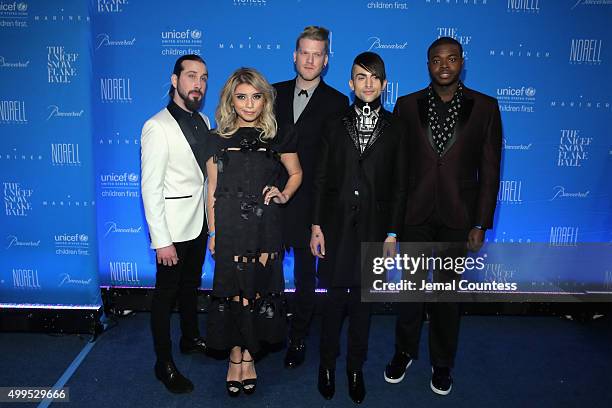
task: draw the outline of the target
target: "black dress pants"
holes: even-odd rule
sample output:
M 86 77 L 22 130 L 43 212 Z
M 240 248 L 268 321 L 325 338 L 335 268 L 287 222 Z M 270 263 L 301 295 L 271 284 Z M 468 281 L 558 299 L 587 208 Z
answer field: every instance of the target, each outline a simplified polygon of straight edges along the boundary
M 189 241 L 174 243 L 179 261 L 175 266 L 167 266 L 157 263 L 156 281 L 151 308 L 151 325 L 155 350 L 158 360 L 164 361 L 171 360 L 170 315 L 178 299 L 182 337 L 191 338 L 199 337 L 199 331 L 197 315 L 197 305 L 198 289 L 201 284 L 201 274 L 205 256 L 206 244 L 206 235 L 203 230 L 198 237 Z
M 320 366 L 329 369 L 335 369 L 336 361 L 340 351 L 340 336 L 344 319 L 347 314 L 349 319 L 347 346 L 347 371 L 361 370 L 367 356 L 370 322 L 371 304 L 361 302 L 361 289 L 357 288 L 329 288 L 325 296 L 324 311 L 322 315 L 322 329 L 320 341 Z
M 315 308 L 316 267 L 316 259 L 312 254 L 309 248 L 294 248 L 294 280 L 296 289 L 295 294 L 295 309 L 292 317 L 289 337 L 292 342 L 303 340 L 306 337 Z
M 398 304 L 398 314 L 396 324 L 396 351 L 407 353 L 414 359 L 418 359 L 420 338 L 426 310 L 424 306 L 428 305 L 429 321 L 429 343 L 430 361 L 433 366 L 453 368 L 458 341 L 460 322 L 460 303 L 446 302 L 433 302 L 429 303 L 405 302 Z M 413 226 L 405 226 L 401 241 L 412 242 L 466 242 L 470 229 L 452 229 L 445 227 L 434 214 L 424 224 Z M 434 282 L 449 281 L 458 278 L 454 272 L 434 271 Z M 456 249 L 450 253 L 438 253 L 434 256 L 465 256 L 467 251 L 463 250 L 458 253 Z

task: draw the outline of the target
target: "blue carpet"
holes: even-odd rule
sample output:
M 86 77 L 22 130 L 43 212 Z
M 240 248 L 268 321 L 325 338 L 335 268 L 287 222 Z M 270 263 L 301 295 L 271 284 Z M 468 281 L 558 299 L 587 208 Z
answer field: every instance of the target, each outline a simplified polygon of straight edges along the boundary
M 487 317 L 471 316 L 463 318 L 452 394 L 446 397 L 437 396 L 429 389 L 430 373 L 427 346 L 427 326 L 424 327 L 420 360 L 414 362 L 402 383 L 395 385 L 385 383 L 382 374 L 385 365 L 392 355 L 394 316 L 373 316 L 369 358 L 364 368 L 368 394 L 363 407 L 496 407 L 612 407 L 612 324 L 608 318 L 582 324 L 555 317 Z M 318 364 L 317 345 L 320 321 L 315 319 L 309 339 L 306 364 L 298 369 L 285 370 L 282 365 L 284 351 L 271 353 L 257 364 L 258 388 L 255 395 L 231 400 L 225 392 L 224 384 L 227 362 L 201 356 L 184 356 L 174 349 L 175 361 L 180 370 L 195 383 L 195 391 L 187 395 L 172 396 L 154 377 L 152 369 L 154 360 L 149 327 L 149 313 L 141 313 L 119 319 L 119 325 L 103 334 L 67 384 L 70 388 L 71 404 L 51 406 L 93 407 L 308 407 L 355 407 L 347 395 L 344 356 L 338 360 L 336 397 L 331 401 L 322 400 L 316 389 L 316 377 Z M 0 335 L 2 354 L 0 385 L 25 385 L 52 386 L 84 346 L 86 342 L 75 336 L 54 337 L 38 334 L 5 334 Z M 178 319 L 175 314 L 173 323 L 174 339 L 179 339 Z M 345 353 L 345 339 L 341 345 Z M 200 315 L 204 326 L 205 315 Z

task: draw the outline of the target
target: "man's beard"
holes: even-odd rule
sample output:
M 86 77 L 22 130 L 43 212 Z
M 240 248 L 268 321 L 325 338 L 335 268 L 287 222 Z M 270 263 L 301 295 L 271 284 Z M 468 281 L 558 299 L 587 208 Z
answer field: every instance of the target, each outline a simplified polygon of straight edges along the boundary
M 189 111 L 194 112 L 198 111 L 200 108 L 203 100 L 203 96 L 201 92 L 195 91 L 192 90 L 190 93 L 196 92 L 200 95 L 200 99 L 191 99 L 187 93 L 187 95 L 182 93 L 180 89 L 177 89 L 179 95 L 183 101 L 185 105 L 185 106 Z

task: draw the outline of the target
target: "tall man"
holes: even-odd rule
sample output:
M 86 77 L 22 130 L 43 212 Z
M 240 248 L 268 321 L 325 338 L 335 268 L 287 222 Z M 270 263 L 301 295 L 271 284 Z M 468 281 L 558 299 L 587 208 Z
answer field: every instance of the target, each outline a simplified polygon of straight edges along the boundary
M 205 341 L 200 337 L 197 319 L 197 290 L 201 283 L 201 273 L 204 260 L 206 239 L 205 200 L 205 152 L 208 141 L 209 119 L 199 111 L 207 86 L 208 75 L 205 63 L 198 55 L 184 55 L 176 61 L 171 79 L 172 85 L 169 92 L 171 99 L 168 105 L 145 123 L 142 131 L 141 148 L 142 197 L 151 240 L 151 247 L 155 249 L 157 262 L 156 283 L 151 309 L 151 325 L 156 356 L 155 375 L 172 393 L 185 393 L 193 390 L 193 384 L 177 370 L 172 358 L 170 332 L 170 314 L 178 298 L 182 336 L 180 342 L 180 349 L 182 353 L 206 352 Z
M 291 80 L 274 84 L 277 93 L 276 104 L 276 116 L 279 124 L 294 126 L 298 137 L 297 151 L 303 171 L 302 185 L 290 202 L 284 208 L 282 214 L 284 241 L 287 248 L 294 247 L 294 277 L 296 289 L 296 304 L 290 327 L 289 347 L 285 359 L 285 366 L 289 368 L 300 366 L 305 359 L 305 346 L 304 342 L 315 307 L 316 261 L 309 250 L 310 230 L 310 215 L 312 211 L 312 187 L 313 175 L 324 122 L 329 118 L 340 115 L 348 106 L 348 98 L 324 82 L 322 78 L 322 72 L 328 64 L 329 42 L 329 31 L 322 27 L 308 26 L 297 38 L 295 51 L 293 55 L 297 77 Z
M 486 229 L 492 227 L 499 185 L 502 134 L 500 113 L 496 99 L 465 87 L 461 81 L 460 76 L 464 61 L 461 44 L 452 38 L 442 37 L 432 43 L 427 52 L 429 73 L 432 81 L 427 88 L 398 99 L 394 112 L 407 124 L 409 145 L 408 170 L 409 179 L 406 216 L 402 240 L 410 242 L 467 242 L 469 250 L 478 250 L 482 245 Z M 429 348 L 432 367 L 431 390 L 440 395 L 446 395 L 451 391 L 452 383 L 451 370 L 454 364 L 459 332 L 460 312 L 458 303 L 430 303 Z M 407 368 L 418 355 L 424 308 L 424 303 L 400 303 L 396 326 L 395 354 L 385 370 L 385 380 L 390 383 L 398 383 L 402 381 Z

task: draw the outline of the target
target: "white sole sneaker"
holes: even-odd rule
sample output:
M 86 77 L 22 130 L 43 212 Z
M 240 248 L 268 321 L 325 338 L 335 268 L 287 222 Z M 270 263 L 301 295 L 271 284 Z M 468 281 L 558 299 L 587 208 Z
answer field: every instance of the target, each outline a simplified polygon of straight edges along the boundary
M 452 388 L 452 382 L 448 390 L 444 391 L 437 388 L 433 386 L 433 381 L 430 381 L 430 387 L 433 392 L 439 395 L 440 395 L 444 396 L 449 394 L 451 392 Z M 433 366 L 432 368 L 432 374 L 433 372 Z
M 404 374 L 402 374 L 402 376 L 396 379 L 394 379 L 387 377 L 386 373 L 386 369 L 384 372 L 384 378 L 387 383 L 395 384 L 399 383 L 404 379 L 406 370 L 409 368 L 412 363 L 413 360 L 411 359 L 407 364 L 404 370 Z

